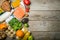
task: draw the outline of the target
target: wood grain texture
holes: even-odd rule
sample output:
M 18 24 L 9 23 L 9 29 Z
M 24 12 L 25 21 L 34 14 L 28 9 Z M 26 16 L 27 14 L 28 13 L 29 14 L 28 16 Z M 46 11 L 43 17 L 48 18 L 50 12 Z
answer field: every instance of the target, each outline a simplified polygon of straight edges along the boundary
M 51 31 L 49 32 L 56 31 L 60 31 L 60 10 L 33 10 L 35 11 L 30 11 L 29 16 L 30 14 L 29 19 L 30 20 L 29 25 L 30 25 L 29 30 L 34 31 Z
M 29 21 L 30 19 L 29 24 L 30 25 L 29 30 L 32 31 L 33 37 L 34 35 L 35 40 L 60 40 L 60 10 L 31 10 L 29 14 Z
M 30 21 L 29 24 L 30 25 L 29 30 L 32 31 L 45 31 L 56 32 L 60 32 L 60 21 Z
M 32 21 L 36 21 L 45 20 L 50 21 L 48 20 L 53 21 L 59 21 L 60 19 L 60 10 L 33 10 L 35 11 L 30 11 L 29 16 L 29 20 Z
M 60 0 L 31 0 L 31 10 L 60 10 Z
M 30 25 L 29 29 L 32 33 L 34 37 L 35 40 L 60 40 L 60 0 L 31 0 L 31 2 L 32 2 L 30 11 L 29 16 L 29 21 L 30 19 L 29 24 Z
M 33 31 L 32 33 L 35 40 L 60 40 L 60 32 L 45 32 Z

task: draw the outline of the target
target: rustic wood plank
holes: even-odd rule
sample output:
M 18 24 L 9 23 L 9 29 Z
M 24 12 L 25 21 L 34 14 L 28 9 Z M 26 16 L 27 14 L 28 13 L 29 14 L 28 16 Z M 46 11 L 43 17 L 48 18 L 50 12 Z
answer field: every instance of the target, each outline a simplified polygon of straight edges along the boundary
M 48 21 L 49 20 L 59 21 L 60 19 L 60 10 L 33 10 L 35 11 L 30 11 L 29 16 L 29 20 L 33 21 L 36 20 L 34 21 L 46 20 Z
M 60 32 L 60 21 L 29 21 L 29 30 L 32 31 L 43 31 L 56 32 Z
M 60 32 L 43 32 L 37 31 L 33 31 L 32 34 L 35 40 L 60 40 Z
M 60 10 L 60 0 L 31 0 L 31 10 Z

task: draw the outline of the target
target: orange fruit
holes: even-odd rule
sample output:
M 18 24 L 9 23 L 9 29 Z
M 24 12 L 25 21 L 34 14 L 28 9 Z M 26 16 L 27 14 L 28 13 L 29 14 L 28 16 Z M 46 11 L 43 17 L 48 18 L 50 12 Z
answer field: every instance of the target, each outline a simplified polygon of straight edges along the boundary
M 4 30 L 2 29 L 7 28 L 7 24 L 5 23 L 1 23 L 0 26 L 0 30 Z
M 21 30 L 17 30 L 16 35 L 17 37 L 21 37 L 21 39 L 24 35 L 23 31 Z

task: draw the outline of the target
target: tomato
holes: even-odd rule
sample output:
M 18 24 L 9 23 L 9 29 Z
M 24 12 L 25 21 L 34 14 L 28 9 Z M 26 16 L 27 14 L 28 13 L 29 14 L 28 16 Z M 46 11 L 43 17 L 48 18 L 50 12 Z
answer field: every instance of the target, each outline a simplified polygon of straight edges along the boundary
M 26 8 L 26 12 L 29 12 L 30 8 Z
M 25 0 L 23 1 L 25 5 L 30 5 L 31 4 L 30 0 Z

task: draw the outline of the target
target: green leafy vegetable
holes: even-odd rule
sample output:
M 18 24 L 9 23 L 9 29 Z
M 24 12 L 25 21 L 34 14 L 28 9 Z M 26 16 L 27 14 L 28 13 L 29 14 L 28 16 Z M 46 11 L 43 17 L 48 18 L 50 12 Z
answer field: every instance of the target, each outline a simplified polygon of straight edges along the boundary
M 20 22 L 15 18 L 13 18 L 9 23 L 9 24 L 15 31 L 22 28 L 22 22 Z

